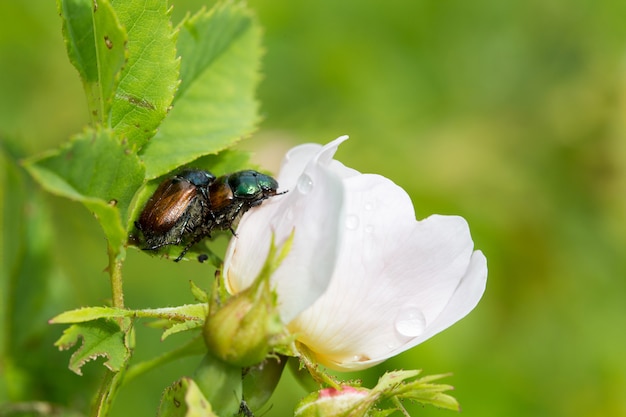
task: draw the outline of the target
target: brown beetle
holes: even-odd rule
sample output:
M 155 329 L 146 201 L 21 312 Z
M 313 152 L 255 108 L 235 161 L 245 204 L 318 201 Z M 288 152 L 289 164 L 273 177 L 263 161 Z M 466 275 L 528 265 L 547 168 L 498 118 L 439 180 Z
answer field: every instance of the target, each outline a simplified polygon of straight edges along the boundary
M 215 180 L 215 176 L 207 171 L 199 170 L 186 170 L 177 175 L 162 182 L 148 201 L 135 225 L 143 233 L 145 240 L 144 250 L 156 250 L 167 245 L 177 245 L 188 242 L 194 244 L 207 234 L 204 232 L 207 216 L 210 216 L 208 186 Z M 191 245 L 188 245 L 175 261 L 179 261 Z

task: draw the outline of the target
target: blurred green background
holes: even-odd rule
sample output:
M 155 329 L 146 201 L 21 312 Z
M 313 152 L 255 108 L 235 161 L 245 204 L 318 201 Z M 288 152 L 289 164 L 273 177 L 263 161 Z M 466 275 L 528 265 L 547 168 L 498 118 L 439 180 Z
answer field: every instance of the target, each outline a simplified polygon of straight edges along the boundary
M 329 141 L 344 133 L 352 137 L 338 152 L 337 158 L 360 171 L 384 174 L 408 190 L 420 219 L 434 213 L 463 215 L 469 222 L 476 245 L 487 255 L 489 270 L 488 290 L 476 310 L 460 323 L 414 349 L 358 376 L 371 385 L 386 369 L 417 368 L 429 373 L 454 372 L 446 381 L 453 385 L 464 416 L 626 416 L 626 2 L 579 0 L 567 1 L 429 0 L 381 2 L 348 0 L 287 1 L 249 0 L 265 30 L 266 53 L 259 95 L 264 119 L 257 134 L 240 147 L 256 151 L 255 161 L 276 173 L 283 151 L 298 143 Z M 69 352 L 58 352 L 52 345 L 63 327 L 47 325 L 45 320 L 64 309 L 103 304 L 110 295 L 106 272 L 106 244 L 96 222 L 83 206 L 45 194 L 17 174 L 9 157 L 2 160 L 2 302 L 18 305 L 22 339 L 2 344 L 21 347 L 21 363 L 0 363 L 13 382 L 0 386 L 0 403 L 17 394 L 21 400 L 50 400 L 81 407 L 101 375 L 101 362 L 86 366 L 83 378 L 66 369 Z M 86 103 L 78 76 L 67 60 L 54 1 L 0 1 L 0 135 L 16 155 L 31 155 L 58 145 L 87 124 Z M 188 279 L 208 288 L 213 272 L 209 266 L 189 262 L 179 265 L 130 250 L 125 270 L 126 304 L 138 308 L 191 303 Z M 113 410 L 113 416 L 154 415 L 162 389 L 183 374 L 190 374 L 200 358 L 169 365 L 123 390 Z M 22 272 L 34 288 L 45 287 L 48 297 L 26 305 L 6 297 L 12 258 L 19 255 L 29 259 L 29 268 Z M 304 392 L 288 377 L 283 380 L 265 416 L 287 416 Z M 181 342 L 174 337 L 160 343 L 158 331 L 139 326 L 136 359 L 147 359 Z M 36 233 L 52 242 L 53 252 L 25 243 L 22 237 Z M 453 412 L 414 405 L 413 416 L 451 416 Z M 199 2 L 174 1 L 176 19 Z M 26 212 L 16 203 L 27 198 Z M 10 328 L 0 323 L 4 337 Z

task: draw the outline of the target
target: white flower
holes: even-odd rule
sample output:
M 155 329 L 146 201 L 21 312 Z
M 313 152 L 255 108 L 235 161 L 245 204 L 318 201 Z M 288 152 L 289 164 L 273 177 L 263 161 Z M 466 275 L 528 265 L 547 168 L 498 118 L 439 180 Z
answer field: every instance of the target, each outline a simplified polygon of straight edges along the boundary
M 344 136 L 326 145 L 308 144 L 295 147 L 287 153 L 277 180 L 286 194 L 269 199 L 243 217 L 227 251 L 224 272 L 228 290 L 235 294 L 250 285 L 259 272 L 267 257 L 272 233 L 279 245 L 295 232 L 291 251 L 271 278 L 278 294 L 280 316 L 294 335 L 314 353 L 320 363 L 337 370 L 355 370 L 373 366 L 424 341 L 460 320 L 476 306 L 485 289 L 487 272 L 486 259 L 480 251 L 475 252 L 467 223 L 462 217 L 434 215 L 416 222 L 412 203 L 405 191 L 386 178 L 372 174 L 362 174 L 332 159 L 340 143 L 348 138 Z

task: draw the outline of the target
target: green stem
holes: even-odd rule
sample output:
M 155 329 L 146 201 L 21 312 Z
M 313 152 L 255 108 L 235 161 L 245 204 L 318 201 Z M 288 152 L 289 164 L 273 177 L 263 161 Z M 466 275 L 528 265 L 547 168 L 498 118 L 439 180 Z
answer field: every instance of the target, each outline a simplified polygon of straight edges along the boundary
M 300 354 L 299 357 L 302 363 L 315 381 L 321 384 L 332 388 L 339 389 L 341 388 L 341 384 L 331 377 L 332 376 L 321 370 L 317 364 L 310 358 L 312 354 L 307 347 L 297 342 L 297 350 Z
M 114 372 L 107 370 L 103 381 L 92 406 L 91 417 L 103 417 L 108 415 L 115 396 L 124 376 L 124 367 L 118 372 Z
M 124 382 L 124 384 L 143 374 L 159 366 L 177 359 L 189 356 L 205 354 L 206 352 L 206 347 L 201 337 L 196 337 L 188 342 L 188 343 L 180 347 L 148 361 L 141 362 L 128 368 Z
M 401 401 L 395 396 L 391 398 L 391 400 L 401 413 L 406 417 L 410 417 L 410 415 L 404 407 Z
M 115 372 L 107 370 L 92 406 L 91 417 L 106 417 L 117 393 L 118 389 L 121 385 L 128 363 L 128 359 L 121 367 L 119 371 Z M 114 248 L 108 247 L 109 261 L 108 271 L 110 276 L 112 292 L 112 306 L 118 308 L 124 308 L 123 281 L 122 272 L 122 268 L 125 256 L 125 252 L 123 248 Z M 123 317 L 117 319 L 121 329 L 127 336 L 132 327 L 127 320 L 126 324 Z
M 113 307 L 124 308 L 123 280 L 122 277 L 122 267 L 125 257 L 125 251 L 122 249 L 120 250 L 116 248 L 109 248 L 109 265 L 108 267 L 110 276 L 112 292 L 112 303 Z

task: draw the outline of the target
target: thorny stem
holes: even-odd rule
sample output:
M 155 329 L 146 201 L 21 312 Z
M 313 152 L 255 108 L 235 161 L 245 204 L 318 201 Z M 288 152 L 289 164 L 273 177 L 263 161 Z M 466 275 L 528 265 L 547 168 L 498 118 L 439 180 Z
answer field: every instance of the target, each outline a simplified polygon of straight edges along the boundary
M 121 384 L 124 374 L 124 367 L 120 371 L 115 372 L 107 370 L 92 407 L 90 417 L 102 417 L 107 416 L 109 412 L 118 388 Z
M 302 364 L 306 367 L 308 371 L 315 381 L 321 384 L 337 389 L 341 389 L 341 384 L 335 380 L 329 375 L 319 369 L 319 365 L 312 361 L 310 357 L 311 354 L 308 350 L 304 345 L 298 343 L 297 349 L 300 353 L 300 359 Z
M 404 407 L 402 403 L 398 398 L 394 396 L 392 399 L 391 399 L 394 404 L 402 414 L 406 417 L 410 417 L 410 416 L 407 411 Z
M 109 411 L 119 387 L 120 387 L 128 364 L 128 359 L 117 372 L 107 370 L 94 401 L 91 412 L 91 417 L 106 417 Z M 109 260 L 108 271 L 110 276 L 112 293 L 112 306 L 118 308 L 124 308 L 123 280 L 122 273 L 122 268 L 125 256 L 125 252 L 124 248 L 116 248 L 108 247 Z M 130 331 L 131 327 L 124 324 L 124 319 L 121 317 L 117 319 L 121 329 L 126 333 Z
M 111 282 L 112 294 L 112 307 L 124 308 L 123 280 L 122 277 L 122 267 L 125 256 L 125 251 L 109 247 L 109 264 L 108 268 Z

